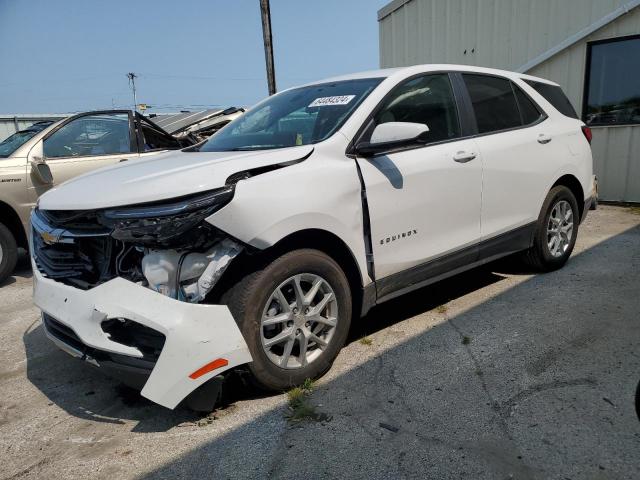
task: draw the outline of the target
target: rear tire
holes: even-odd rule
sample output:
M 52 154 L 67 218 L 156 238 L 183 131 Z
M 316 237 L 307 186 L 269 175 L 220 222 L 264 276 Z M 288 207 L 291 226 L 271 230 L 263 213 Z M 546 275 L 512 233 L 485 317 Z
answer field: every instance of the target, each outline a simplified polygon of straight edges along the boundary
M 12 233 L 5 225 L 0 223 L 0 283 L 4 282 L 13 272 L 17 262 L 17 258 L 18 254 L 16 241 Z
M 345 342 L 350 328 L 352 305 L 351 291 L 345 274 L 336 262 L 321 251 L 310 249 L 302 249 L 289 252 L 275 259 L 259 270 L 248 273 L 222 295 L 221 302 L 228 306 L 238 325 L 249 348 L 253 360 L 248 366 L 254 384 L 263 389 L 282 391 L 301 384 L 307 379 L 317 378 L 328 370 Z
M 574 195 L 567 187 L 560 185 L 551 190 L 543 203 L 537 224 L 532 247 L 524 253 L 524 260 L 526 264 L 538 271 L 548 272 L 561 268 L 568 260 L 575 245 L 580 221 L 580 215 L 578 205 Z

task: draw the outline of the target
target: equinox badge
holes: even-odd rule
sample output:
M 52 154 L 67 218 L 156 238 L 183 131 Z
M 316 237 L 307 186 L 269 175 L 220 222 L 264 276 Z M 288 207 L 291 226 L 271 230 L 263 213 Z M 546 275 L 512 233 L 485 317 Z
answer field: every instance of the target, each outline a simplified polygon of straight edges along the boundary
M 413 229 L 406 232 L 398 233 L 400 234 L 390 236 L 380 240 L 380 245 L 387 244 L 403 238 L 409 237 L 413 235 L 417 235 L 417 229 Z

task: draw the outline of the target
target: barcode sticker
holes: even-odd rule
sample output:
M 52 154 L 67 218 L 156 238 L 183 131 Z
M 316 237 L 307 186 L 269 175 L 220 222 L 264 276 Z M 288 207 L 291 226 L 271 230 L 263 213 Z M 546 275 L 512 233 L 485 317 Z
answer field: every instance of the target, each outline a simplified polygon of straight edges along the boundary
M 343 95 L 341 96 L 337 96 L 323 97 L 317 98 L 308 106 L 311 107 L 329 106 L 338 105 L 345 105 L 355 98 L 355 95 Z

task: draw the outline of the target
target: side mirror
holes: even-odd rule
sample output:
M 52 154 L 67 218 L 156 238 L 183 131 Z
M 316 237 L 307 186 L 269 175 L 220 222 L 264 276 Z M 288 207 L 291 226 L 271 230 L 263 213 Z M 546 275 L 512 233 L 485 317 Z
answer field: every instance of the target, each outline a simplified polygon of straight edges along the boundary
M 428 126 L 424 124 L 408 122 L 388 122 L 376 126 L 372 134 L 369 142 L 361 142 L 356 145 L 356 153 L 365 157 L 374 155 L 382 152 L 427 142 L 426 135 L 429 131 Z
M 49 167 L 42 157 L 34 156 L 31 161 L 32 171 L 41 182 L 46 185 L 50 185 L 53 184 L 53 176 L 51 171 Z
M 31 173 L 35 178 L 35 179 L 47 187 L 53 184 L 53 176 L 50 168 L 46 162 L 43 151 L 44 149 L 42 140 L 41 140 L 35 144 L 28 154 L 28 159 L 31 165 Z

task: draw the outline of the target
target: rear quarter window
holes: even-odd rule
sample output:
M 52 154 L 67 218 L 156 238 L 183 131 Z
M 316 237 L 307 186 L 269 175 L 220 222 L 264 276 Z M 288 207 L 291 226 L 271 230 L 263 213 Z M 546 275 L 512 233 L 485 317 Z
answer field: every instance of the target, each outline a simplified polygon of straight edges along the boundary
M 562 91 L 561 87 L 525 79 L 523 80 L 533 88 L 549 102 L 555 108 L 564 115 L 571 118 L 578 119 L 578 115 L 563 91 Z

